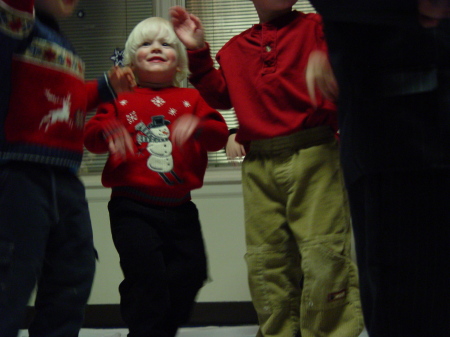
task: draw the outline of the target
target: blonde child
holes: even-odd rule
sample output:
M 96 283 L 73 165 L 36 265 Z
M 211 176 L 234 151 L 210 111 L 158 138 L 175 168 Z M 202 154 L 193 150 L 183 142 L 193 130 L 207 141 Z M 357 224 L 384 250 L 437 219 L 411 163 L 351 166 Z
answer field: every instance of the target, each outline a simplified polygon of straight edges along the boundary
M 109 151 L 110 155 L 102 174 L 103 185 L 112 188 L 111 199 L 108 206 L 113 240 L 120 257 L 120 263 L 125 277 L 119 288 L 121 299 L 121 314 L 129 329 L 129 337 L 174 337 L 180 325 L 187 322 L 196 294 L 207 278 L 206 258 L 197 208 L 191 200 L 190 190 L 202 187 L 207 161 L 207 151 L 217 151 L 225 145 L 228 133 L 226 124 L 220 113 L 209 107 L 201 97 L 197 90 L 178 87 L 188 74 L 186 50 L 176 36 L 170 23 L 165 19 L 153 17 L 140 22 L 132 31 L 125 46 L 125 62 L 133 69 L 138 85 L 134 92 L 120 95 L 114 103 L 102 105 L 86 127 L 85 145 L 91 152 L 102 153 Z

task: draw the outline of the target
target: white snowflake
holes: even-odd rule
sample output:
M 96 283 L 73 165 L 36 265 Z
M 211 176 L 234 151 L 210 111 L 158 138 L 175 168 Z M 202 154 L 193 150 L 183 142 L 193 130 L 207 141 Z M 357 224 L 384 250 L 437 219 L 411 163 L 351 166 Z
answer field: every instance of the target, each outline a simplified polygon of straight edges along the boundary
M 170 108 L 168 112 L 170 115 L 175 116 L 177 114 L 177 110 L 173 108 Z
M 190 107 L 192 105 L 187 101 L 183 101 L 183 105 L 186 107 Z
M 132 111 L 130 114 L 126 115 L 127 120 L 129 124 L 131 124 L 135 121 L 137 121 L 137 115 L 135 111 Z
M 128 103 L 128 101 L 126 100 L 122 100 L 118 102 L 123 106 L 127 105 Z
M 157 96 L 155 97 L 151 100 L 156 106 L 160 107 L 166 103 L 161 97 Z

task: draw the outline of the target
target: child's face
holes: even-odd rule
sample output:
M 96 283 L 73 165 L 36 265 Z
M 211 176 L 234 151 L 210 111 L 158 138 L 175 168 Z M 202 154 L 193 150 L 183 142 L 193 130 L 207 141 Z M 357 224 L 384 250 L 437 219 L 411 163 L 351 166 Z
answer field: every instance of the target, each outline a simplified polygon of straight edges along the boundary
M 156 37 L 155 39 L 146 41 L 137 49 L 134 61 L 131 66 L 138 80 L 139 84 L 145 85 L 145 83 L 164 84 L 172 84 L 178 71 L 178 60 L 177 53 L 174 47 L 167 43 L 163 37 Z
M 298 0 L 250 0 L 252 1 L 257 12 L 261 24 L 270 21 L 279 17 L 291 11 L 293 6 Z
M 299 0 L 250 0 L 254 3 L 256 10 L 260 9 L 266 11 L 279 11 L 287 9 L 290 9 Z
M 35 6 L 37 10 L 56 18 L 61 18 L 66 17 L 71 15 L 75 8 L 79 0 L 35 0 Z

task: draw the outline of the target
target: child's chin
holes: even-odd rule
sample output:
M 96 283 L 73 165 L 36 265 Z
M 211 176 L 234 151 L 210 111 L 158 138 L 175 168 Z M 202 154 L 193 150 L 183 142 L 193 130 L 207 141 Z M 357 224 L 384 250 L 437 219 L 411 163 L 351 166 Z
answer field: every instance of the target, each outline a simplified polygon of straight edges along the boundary
M 65 17 L 70 16 L 73 12 L 78 2 L 78 0 L 61 0 L 61 8 L 60 15 L 61 17 Z
M 73 7 L 77 4 L 78 0 L 61 0 L 62 2 L 65 6 L 69 6 Z

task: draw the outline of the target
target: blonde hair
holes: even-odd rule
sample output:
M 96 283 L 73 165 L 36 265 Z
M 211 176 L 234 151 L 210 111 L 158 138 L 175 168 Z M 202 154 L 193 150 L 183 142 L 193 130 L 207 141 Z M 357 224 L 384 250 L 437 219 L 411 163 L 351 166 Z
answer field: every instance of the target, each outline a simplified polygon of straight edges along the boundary
M 138 48 L 146 41 L 153 40 L 159 36 L 166 36 L 166 42 L 173 46 L 177 54 L 178 60 L 178 66 L 180 70 L 175 76 L 173 85 L 179 87 L 184 79 L 189 75 L 188 60 L 186 49 L 183 43 L 178 38 L 175 32 L 174 32 L 172 24 L 166 19 L 159 17 L 150 17 L 137 24 L 131 32 L 125 44 L 124 57 L 124 64 L 130 66 L 135 57 Z

